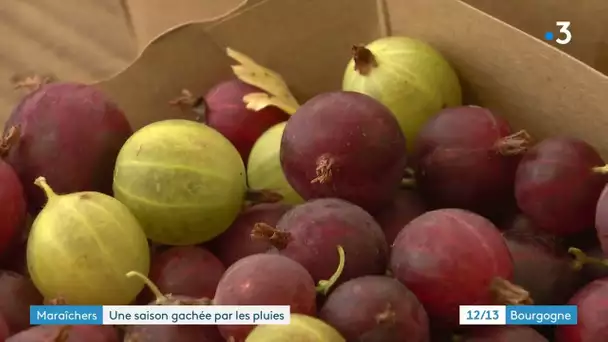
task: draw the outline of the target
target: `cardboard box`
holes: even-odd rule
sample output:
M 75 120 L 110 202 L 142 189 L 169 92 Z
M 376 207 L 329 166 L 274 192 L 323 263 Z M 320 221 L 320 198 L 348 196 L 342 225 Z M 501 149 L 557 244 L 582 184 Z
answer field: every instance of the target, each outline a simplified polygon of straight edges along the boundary
M 466 102 L 486 106 L 506 117 L 516 128 L 525 128 L 537 138 L 555 134 L 567 134 L 584 138 L 608 157 L 608 119 L 604 118 L 608 102 L 608 77 L 582 62 L 535 37 L 527 34 L 461 1 L 449 0 L 278 0 L 223 1 L 224 7 L 215 7 L 205 16 L 204 6 L 195 7 L 201 1 L 183 0 L 189 11 L 167 12 L 161 1 L 128 0 L 128 4 L 139 43 L 158 36 L 145 48 L 136 62 L 117 76 L 100 84 L 127 112 L 133 124 L 138 127 L 156 120 L 186 115 L 169 107 L 166 103 L 184 88 L 201 93 L 220 80 L 231 76 L 230 65 L 235 63 L 226 56 L 225 48 L 229 46 L 249 55 L 258 62 L 282 74 L 301 103 L 318 92 L 339 89 L 341 78 L 353 43 L 366 43 L 384 35 L 405 35 L 423 39 L 442 51 L 458 71 L 465 89 Z M 146 6 L 147 16 L 136 16 Z M 178 22 L 191 22 L 182 26 L 174 27 Z
M 484 0 L 464 0 L 464 1 L 497 18 L 506 22 L 542 40 L 546 32 L 558 33 L 557 21 L 569 21 L 573 39 L 569 43 L 562 45 L 549 40 L 548 43 L 562 50 L 602 72 L 608 75 L 608 27 L 605 22 L 608 17 L 608 2 L 603 0 L 588 0 L 582 1 L 560 0 L 512 0 L 506 1 Z
M 64 0 L 60 1 L 48 0 L 25 1 L 21 0 L 4 0 L 0 5 L 0 84 L 0 121 L 4 121 L 23 94 L 14 90 L 10 81 L 13 76 L 34 73 L 51 73 L 60 79 L 84 82 L 92 82 L 112 75 L 129 65 L 136 57 L 135 41 L 125 16 L 122 0 Z
M 465 0 L 490 14 L 457 0 L 309 0 L 305 1 L 287 0 L 185 0 L 172 4 L 162 0 L 123 0 L 140 55 L 133 64 L 117 75 L 99 83 L 127 112 L 135 128 L 159 119 L 186 115 L 166 104 L 184 88 L 202 93 L 217 81 L 231 76 L 230 65 L 234 63 L 225 54 L 225 47 L 230 46 L 249 55 L 262 64 L 282 74 L 301 103 L 318 92 L 338 89 L 351 44 L 368 42 L 387 34 L 413 36 L 427 41 L 443 52 L 459 72 L 468 102 L 489 107 L 507 118 L 515 127 L 524 127 L 537 137 L 560 133 L 583 137 L 607 155 L 608 139 L 604 132 L 608 120 L 601 118 L 607 104 L 604 94 L 608 84 L 608 78 L 589 66 L 604 69 L 607 36 L 601 20 L 588 20 L 595 13 L 600 19 L 608 4 L 600 0 L 587 0 L 584 6 L 561 0 L 540 0 L 533 5 L 525 0 L 510 1 L 508 5 L 489 0 Z M 558 18 L 571 20 L 573 36 L 570 44 L 558 47 L 584 60 L 586 64 L 545 43 L 539 35 Z M 54 71 L 63 60 L 57 57 L 57 62 L 34 70 L 43 72 Z M 528 35 L 489 14 L 510 22 L 534 35 Z M 102 71 L 87 77 L 104 76 L 110 68 Z M 10 94 L 10 107 L 18 99 Z M 5 109 L 0 115 L 5 118 L 9 111 Z M 123 62 L 128 53 L 122 52 Z
M 281 74 L 301 103 L 318 93 L 339 89 L 352 44 L 369 42 L 386 35 L 406 35 L 427 41 L 442 52 L 457 70 L 464 88 L 466 102 L 487 107 L 507 118 L 516 128 L 525 128 L 537 138 L 558 134 L 567 134 L 582 138 L 595 146 L 608 158 L 608 117 L 604 116 L 608 109 L 608 77 L 594 68 L 602 69 L 603 59 L 592 58 L 601 48 L 605 37 L 600 34 L 579 44 L 578 26 L 590 18 L 580 15 L 569 20 L 573 23 L 573 45 L 556 47 L 546 43 L 538 33 L 547 29 L 533 20 L 520 20 L 514 13 L 492 6 L 496 0 L 466 0 L 480 9 L 458 0 L 182 0 L 178 3 L 165 0 L 125 0 L 132 30 L 136 37 L 138 57 L 133 63 L 115 75 L 95 83 L 111 96 L 125 111 L 134 127 L 138 128 L 157 120 L 185 117 L 190 115 L 170 106 L 169 102 L 185 88 L 201 94 L 219 81 L 233 76 L 230 66 L 236 63 L 226 55 L 226 47 L 233 47 Z M 527 8 L 523 1 L 507 0 L 519 4 L 520 12 Z M 506 20 L 521 28 L 517 29 L 501 20 Z M 555 17 L 544 21 L 551 26 Z

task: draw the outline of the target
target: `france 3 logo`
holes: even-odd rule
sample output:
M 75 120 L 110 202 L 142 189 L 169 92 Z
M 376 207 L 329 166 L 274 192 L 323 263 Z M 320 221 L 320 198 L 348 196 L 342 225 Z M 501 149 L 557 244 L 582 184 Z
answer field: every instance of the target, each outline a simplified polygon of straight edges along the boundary
M 556 21 L 556 25 L 558 28 L 558 33 L 556 34 L 551 31 L 545 32 L 544 39 L 547 41 L 554 41 L 558 44 L 563 45 L 568 44 L 572 38 L 572 34 L 570 30 L 571 22 L 567 21 Z

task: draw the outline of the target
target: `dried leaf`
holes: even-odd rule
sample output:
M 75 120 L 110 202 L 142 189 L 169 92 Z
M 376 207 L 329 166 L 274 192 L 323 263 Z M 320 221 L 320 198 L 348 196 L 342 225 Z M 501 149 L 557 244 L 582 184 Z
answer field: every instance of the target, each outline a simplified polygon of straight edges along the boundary
M 268 93 L 255 93 L 246 95 L 242 100 L 247 104 L 247 108 L 257 111 L 272 105 L 281 109 L 289 114 L 293 114 L 300 105 L 291 93 L 287 85 L 281 75 L 258 64 L 249 57 L 228 47 L 227 50 L 227 55 L 241 64 L 233 65 L 232 69 L 235 75 L 242 81 L 246 83 L 257 87 Z

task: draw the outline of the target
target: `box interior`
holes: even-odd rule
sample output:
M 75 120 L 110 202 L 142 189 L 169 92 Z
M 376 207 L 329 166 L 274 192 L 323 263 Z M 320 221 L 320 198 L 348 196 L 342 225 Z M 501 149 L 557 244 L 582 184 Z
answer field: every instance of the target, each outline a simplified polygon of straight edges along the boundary
M 164 118 L 182 117 L 186 114 L 166 104 L 184 88 L 202 95 L 213 83 L 232 76 L 229 66 L 233 63 L 225 55 L 225 47 L 229 46 L 250 56 L 259 63 L 282 74 L 299 100 L 304 101 L 319 92 L 338 89 L 352 44 L 369 42 L 385 34 L 406 35 L 425 40 L 444 53 L 458 71 L 465 90 L 466 102 L 485 106 L 504 116 L 517 128 L 524 128 L 537 138 L 557 134 L 567 134 L 584 138 L 608 156 L 608 135 L 604 134 L 608 121 L 603 114 L 607 105 L 608 77 L 561 51 L 461 1 L 447 0 L 361 0 L 357 2 L 346 0 L 267 0 L 251 2 L 225 18 L 212 22 L 192 23 L 173 29 L 151 43 L 136 62 L 124 72 L 100 85 L 124 107 L 136 127 Z

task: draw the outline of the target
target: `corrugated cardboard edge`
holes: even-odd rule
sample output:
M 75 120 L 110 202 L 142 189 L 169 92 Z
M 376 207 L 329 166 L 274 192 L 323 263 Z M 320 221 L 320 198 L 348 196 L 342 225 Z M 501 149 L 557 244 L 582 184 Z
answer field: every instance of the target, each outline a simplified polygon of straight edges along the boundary
M 137 12 L 139 6 L 134 6 L 133 0 L 122 0 L 121 4 L 126 14 L 127 24 L 130 29 L 132 34 L 139 43 L 138 54 L 130 65 L 110 76 L 93 83 L 101 83 L 112 79 L 123 73 L 137 62 L 137 61 L 148 47 L 172 32 L 178 30 L 183 27 L 193 24 L 206 24 L 208 28 L 218 25 L 258 6 L 262 5 L 271 0 L 243 0 L 237 5 L 233 7 L 229 7 L 221 14 L 210 17 L 205 17 L 201 18 L 197 11 L 193 12 L 189 18 L 182 18 L 180 23 L 176 25 L 168 27 L 155 27 L 155 30 L 160 32 L 152 36 L 139 36 L 135 33 L 142 30 L 134 20 L 134 12 Z M 379 27 L 381 36 L 386 36 L 390 34 L 390 26 L 388 22 L 388 10 L 384 0 L 377 0 L 377 10 Z M 163 16 L 168 15 L 167 13 L 157 13 L 156 16 Z M 148 21 L 154 21 L 154 17 L 148 19 Z M 151 5 L 148 0 L 147 6 Z M 199 5 L 193 7 L 204 7 Z M 195 19 L 191 18 L 199 16 Z M 178 19 L 173 20 L 178 22 Z
M 303 2 L 295 0 L 267 1 L 254 8 L 215 23 L 186 25 L 158 37 L 132 66 L 115 78 L 99 84 L 129 112 L 135 128 L 153 121 L 182 115 L 170 111 L 166 104 L 171 93 L 177 94 L 181 86 L 190 87 L 198 93 L 204 92 L 216 82 L 232 75 L 229 66 L 232 62 L 226 57 L 224 47 L 230 46 L 250 55 L 259 62 L 283 74 L 299 99 L 306 99 L 318 92 L 339 89 L 339 83 L 348 55 L 348 44 L 370 41 L 385 33 L 414 36 L 429 42 L 444 53 L 460 73 L 469 101 L 486 106 L 503 115 L 515 126 L 528 129 L 537 137 L 566 133 L 586 139 L 608 157 L 608 120 L 602 117 L 608 107 L 608 78 L 585 64 L 523 32 L 464 3 L 452 0 L 386 0 L 389 26 L 379 27 L 378 18 L 370 19 L 368 14 L 383 8 L 375 1 L 362 0 L 354 7 L 348 0 L 310 0 Z M 357 18 L 336 17 L 347 7 Z M 304 63 L 295 67 L 294 56 Z M 272 22 L 274 26 L 260 25 L 259 22 Z M 243 32 L 247 32 L 252 38 L 244 39 Z M 301 45 L 310 43 L 308 48 L 303 50 Z
M 138 52 L 142 52 L 151 42 L 168 31 L 186 24 L 191 23 L 210 22 L 218 20 L 238 11 L 249 5 L 259 2 L 261 0 L 181 0 L 172 2 L 165 0 L 123 0 L 123 5 L 128 13 L 129 21 L 138 45 Z
M 225 21 L 237 16 L 241 13 L 252 9 L 271 0 L 241 0 L 235 7 L 228 7 L 220 14 L 209 17 L 202 17 L 195 12 L 193 12 L 191 17 L 187 18 L 182 18 L 185 20 L 178 24 L 168 27 L 155 25 L 154 29 L 149 31 L 157 31 L 157 34 L 141 36 L 136 33 L 141 30 L 139 23 L 135 22 L 133 12 L 138 11 L 129 0 L 122 0 L 121 3 L 126 14 L 128 25 L 139 46 L 137 54 L 129 65 L 113 74 L 103 79 L 91 83 L 99 84 L 113 79 L 124 73 L 134 64 L 139 60 L 149 46 L 162 39 L 174 31 L 193 24 L 200 25 L 205 25 L 209 27 L 220 24 Z M 154 21 L 154 18 L 149 18 L 149 21 Z M 164 13 L 157 13 L 158 17 Z
M 138 22 L 134 21 L 133 11 L 137 11 L 132 0 L 123 0 L 122 5 L 127 13 L 129 25 L 140 45 L 138 54 L 128 66 L 113 75 L 98 81 L 90 83 L 99 87 L 121 106 L 126 113 L 132 125 L 137 128 L 151 122 L 168 118 L 191 118 L 190 113 L 182 112 L 170 107 L 167 94 L 172 94 L 176 98 L 179 94 L 179 89 L 183 88 L 196 90 L 210 87 L 213 80 L 227 77 L 229 71 L 227 55 L 219 52 L 209 39 L 202 39 L 198 43 L 195 39 L 182 44 L 190 44 L 194 41 L 196 45 L 202 52 L 206 49 L 213 51 L 212 55 L 208 53 L 199 56 L 195 54 L 185 55 L 181 63 L 189 67 L 183 68 L 176 66 L 172 67 L 168 64 L 158 65 L 154 60 L 171 60 L 171 46 L 176 42 L 169 42 L 169 46 L 165 45 L 169 37 L 175 32 L 196 26 L 195 31 L 206 27 L 215 22 L 221 22 L 266 0 L 240 0 L 236 6 L 226 8 L 218 15 L 200 17 L 201 9 L 192 12 L 192 17 L 180 19 L 190 19 L 177 25 L 167 27 L 160 25 L 154 25 L 152 29 L 148 28 L 142 29 L 147 33 L 158 31 L 154 36 L 137 36 L 137 32 L 142 30 Z M 213 64 L 226 65 L 222 68 L 198 68 L 201 58 L 206 58 Z M 207 77 L 191 77 L 198 71 Z M 148 18 L 147 23 L 154 22 L 154 18 Z M 182 50 L 189 50 L 183 45 Z M 166 5 L 166 0 L 160 0 Z M 170 81 L 175 79 L 184 81 Z M 160 12 L 155 15 L 162 16 Z
M 170 29 L 150 43 L 136 61 L 122 72 L 111 78 L 96 83 L 125 110 L 133 126 L 137 128 L 154 121 L 170 118 L 191 118 L 191 113 L 179 111 L 168 106 L 168 102 L 177 96 L 182 88 L 187 88 L 198 94 L 203 93 L 220 80 L 233 77 L 230 66 L 235 63 L 226 56 L 225 47 L 232 46 L 271 67 L 275 67 L 289 80 L 294 80 L 294 93 L 307 99 L 322 82 L 329 90 L 339 88 L 337 81 L 342 73 L 349 57 L 351 44 L 369 41 L 378 37 L 382 31 L 378 26 L 378 19 L 373 14 L 377 9 L 377 0 L 362 0 L 357 10 L 351 11 L 351 15 L 333 19 L 334 13 L 351 2 L 347 0 L 334 0 L 330 2 L 311 0 L 304 2 L 293 0 L 272 1 L 268 0 L 257 1 L 250 0 L 246 6 L 213 21 L 187 23 Z M 310 17 L 304 22 L 300 12 L 316 13 L 326 25 L 316 25 L 306 30 L 322 37 L 327 32 L 344 39 L 337 50 L 333 44 L 326 50 L 319 44 L 302 52 L 299 45 L 294 45 L 291 36 L 275 27 L 309 27 Z M 282 50 L 301 59 L 317 62 L 319 54 L 326 56 L 332 72 L 320 74 L 315 63 L 307 63 L 301 67 L 313 70 L 298 72 L 287 65 L 288 60 L 273 52 Z M 265 37 L 263 45 L 257 39 L 243 39 L 243 31 L 254 37 Z M 278 26 L 259 25 L 260 22 L 273 22 Z M 333 79 L 331 83 L 320 81 L 327 78 Z M 282 11 L 279 16 L 274 11 Z

